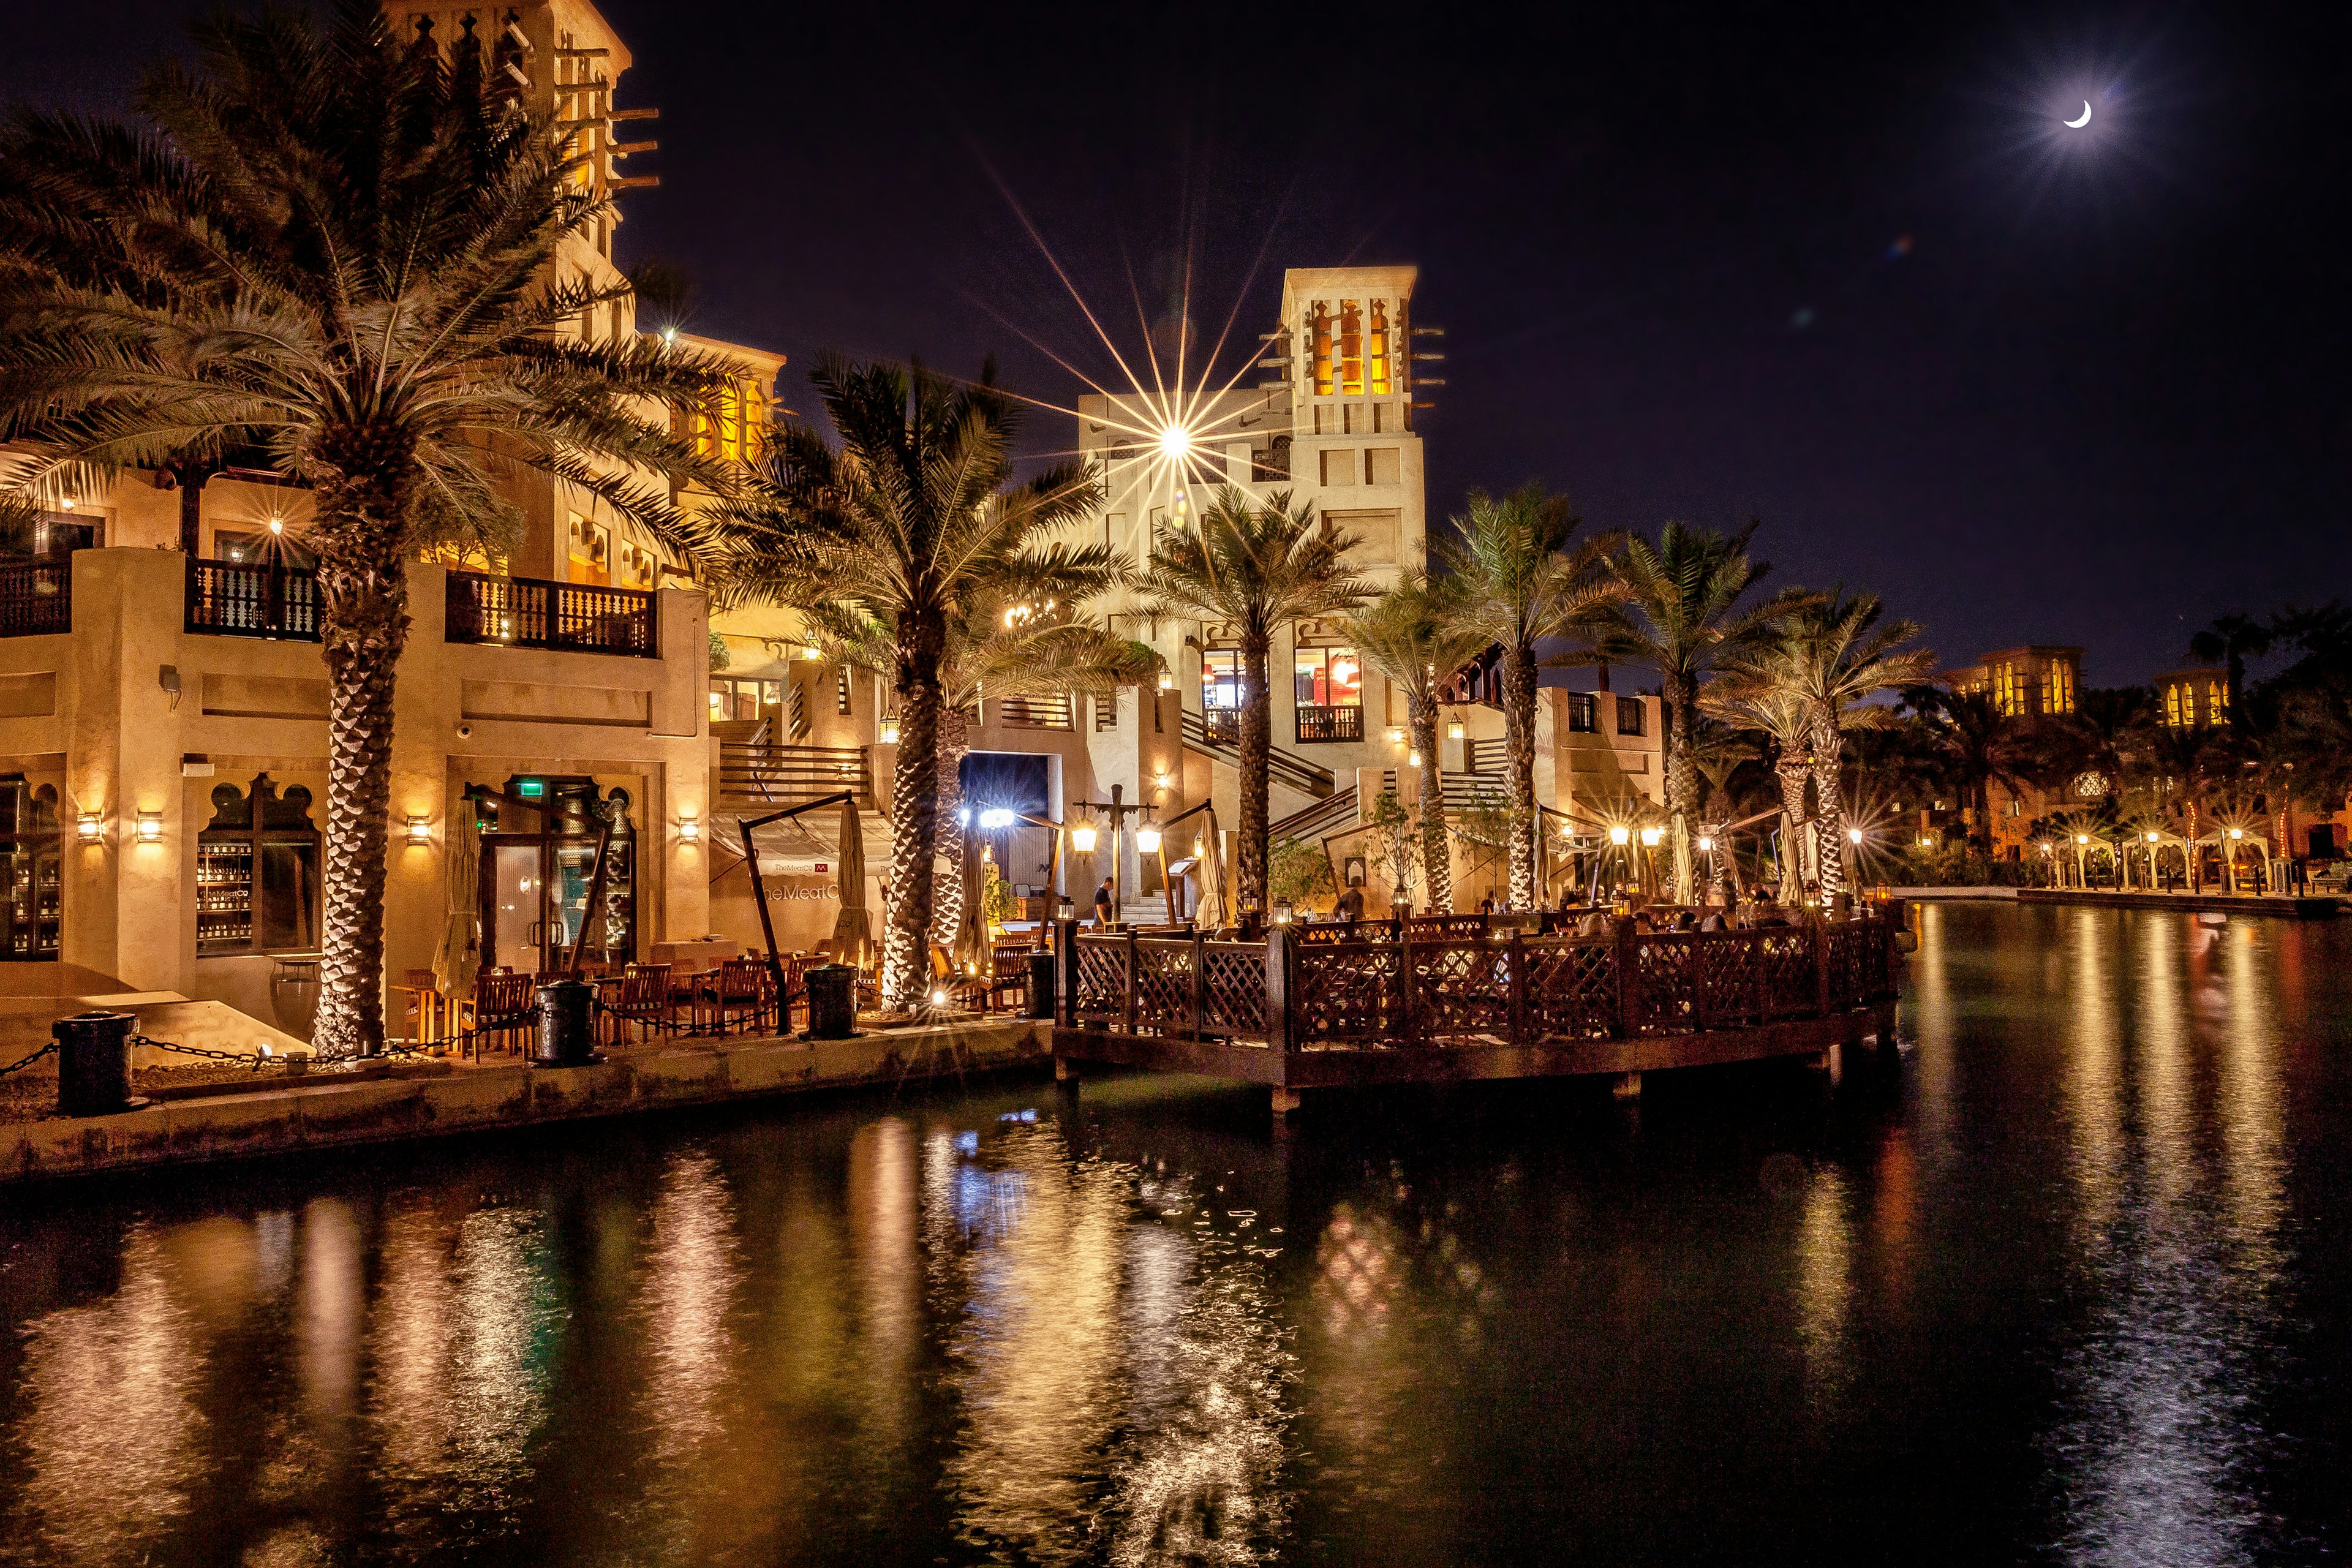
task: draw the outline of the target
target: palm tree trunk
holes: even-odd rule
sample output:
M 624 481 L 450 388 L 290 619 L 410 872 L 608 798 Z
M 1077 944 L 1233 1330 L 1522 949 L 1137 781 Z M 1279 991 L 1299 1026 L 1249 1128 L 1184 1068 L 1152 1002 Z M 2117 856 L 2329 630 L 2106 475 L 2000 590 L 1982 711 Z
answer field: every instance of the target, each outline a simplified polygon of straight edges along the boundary
M 1813 828 L 1804 811 L 1804 790 L 1811 771 L 1808 760 L 1783 751 L 1775 765 L 1775 773 L 1781 795 L 1785 826 L 1780 845 L 1781 878 L 1780 900 L 1785 903 L 1801 896 L 1804 871 L 1799 845 L 1801 835 L 1810 840 Z
M 1691 742 L 1696 724 L 1696 682 L 1685 678 L 1672 682 L 1666 728 L 1664 770 L 1675 902 L 1687 905 L 1696 902 L 1693 896 L 1693 849 L 1690 825 L 1696 782 Z
M 1432 695 L 1418 691 L 1409 698 L 1408 708 L 1413 740 L 1423 761 L 1419 771 L 1421 850 L 1428 888 L 1429 907 L 1433 912 L 1452 913 L 1450 865 L 1437 748 L 1439 707 Z
M 1843 858 L 1845 846 L 1841 788 L 1843 737 L 1832 721 L 1819 728 L 1813 741 L 1812 771 L 1820 814 L 1817 826 L 1817 875 L 1824 908 L 1831 898 L 1846 890 Z
M 937 769 L 939 854 L 947 858 L 950 867 L 943 879 L 935 874 L 931 941 L 953 951 L 961 932 L 966 892 L 963 883 L 965 825 L 961 812 L 964 804 L 961 766 L 970 744 L 968 710 L 941 703 Z
M 1262 636 L 1245 636 L 1241 642 L 1242 683 L 1239 782 L 1240 811 L 1237 885 L 1238 906 L 1244 910 L 1265 910 L 1268 870 L 1268 803 L 1270 748 L 1270 702 L 1267 676 L 1270 639 Z
M 882 992 L 885 1006 L 900 1010 L 913 1009 L 925 995 L 929 932 L 931 921 L 939 818 L 938 762 L 942 694 L 937 675 L 944 639 L 940 626 L 907 616 L 900 618 L 896 687 L 899 703 L 900 737 L 893 779 L 893 835 L 888 921 L 884 942 Z
M 1537 908 L 1536 806 L 1533 784 L 1535 712 L 1538 675 L 1531 649 L 1506 647 L 1503 663 L 1503 689 L 1510 803 L 1509 844 L 1509 907 L 1522 911 Z
M 322 650 L 330 688 L 327 812 L 322 877 L 320 992 L 313 1029 L 313 1046 L 327 1056 L 375 1054 L 383 1046 L 383 931 L 395 671 L 408 632 L 404 553 L 405 498 L 396 484 L 370 477 L 406 470 L 406 455 L 367 449 L 346 455 L 341 466 L 351 480 L 320 487 L 314 536 L 320 543 L 318 570 Z

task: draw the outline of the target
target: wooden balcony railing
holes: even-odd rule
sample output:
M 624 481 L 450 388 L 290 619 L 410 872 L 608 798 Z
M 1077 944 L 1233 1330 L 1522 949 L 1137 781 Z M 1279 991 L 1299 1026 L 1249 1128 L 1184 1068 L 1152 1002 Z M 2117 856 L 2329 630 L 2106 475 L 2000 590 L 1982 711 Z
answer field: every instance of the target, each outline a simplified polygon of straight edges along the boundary
M 1214 743 L 1237 747 L 1240 740 L 1240 710 L 1231 707 L 1210 707 L 1202 710 L 1200 717 L 1204 733 Z
M 866 749 L 779 744 L 764 741 L 720 743 L 718 793 L 722 804 L 748 806 L 782 806 L 847 790 L 856 793 L 862 803 L 873 801 L 873 775 Z
M 1265 942 L 1218 942 L 1196 934 L 1086 933 L 1068 927 L 1063 936 L 1063 1026 L 1117 1034 L 1229 1040 L 1289 1050 L 1538 1046 L 1565 1040 L 1642 1038 L 1824 1017 L 1893 997 L 1896 923 L 1871 913 L 1851 920 L 1703 932 L 1638 932 L 1625 921 L 1609 936 L 1537 935 L 1475 915 L 1339 926 L 1276 927 Z
M 656 595 L 646 592 L 452 571 L 446 574 L 446 642 L 493 645 L 657 658 Z
M 1296 707 L 1297 737 L 1301 743 L 1360 742 L 1363 739 L 1363 711 L 1361 706 L 1323 706 L 1302 704 Z
M 991 704 L 996 722 L 1005 727 L 1058 731 L 1074 730 L 1072 698 L 1066 693 L 1034 697 L 1010 697 L 999 700 Z
M 190 557 L 187 562 L 184 628 L 188 633 L 313 642 L 320 641 L 319 590 L 315 573 L 306 568 L 267 563 L 235 563 Z
M 0 637 L 66 633 L 71 629 L 71 575 L 69 557 L 5 563 L 0 565 Z

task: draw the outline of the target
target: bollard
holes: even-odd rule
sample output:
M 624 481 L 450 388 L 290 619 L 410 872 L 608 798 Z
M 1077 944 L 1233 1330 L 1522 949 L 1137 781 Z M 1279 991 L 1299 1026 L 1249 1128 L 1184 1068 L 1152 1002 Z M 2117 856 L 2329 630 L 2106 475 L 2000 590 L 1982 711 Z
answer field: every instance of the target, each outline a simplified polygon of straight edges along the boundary
M 847 1039 L 855 1037 L 855 984 L 857 972 L 853 965 L 825 964 L 807 970 L 803 977 L 806 988 L 809 1021 L 805 1037 L 823 1040 Z
M 82 1117 L 115 1113 L 146 1102 L 131 1096 L 131 1051 L 128 1037 L 137 1020 L 131 1015 L 95 1010 L 55 1022 L 51 1030 L 58 1049 L 58 1111 L 62 1115 Z
M 1027 956 L 1028 976 L 1028 1001 L 1027 1016 L 1034 1020 L 1048 1020 L 1055 1017 L 1055 953 L 1049 950 L 1034 951 Z
M 539 986 L 536 992 L 540 1023 L 532 1063 L 541 1067 L 575 1067 L 592 1064 L 595 1058 L 593 1024 L 596 988 L 574 977 L 565 976 Z

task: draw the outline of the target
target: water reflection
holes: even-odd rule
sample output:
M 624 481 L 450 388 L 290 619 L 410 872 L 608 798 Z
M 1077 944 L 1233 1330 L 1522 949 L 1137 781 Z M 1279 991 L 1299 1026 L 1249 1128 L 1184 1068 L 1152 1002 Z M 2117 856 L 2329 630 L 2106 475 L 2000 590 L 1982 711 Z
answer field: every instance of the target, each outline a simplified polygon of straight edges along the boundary
M 2352 1100 L 2352 931 L 1981 906 L 1929 910 L 1904 1016 L 1917 1048 L 1829 1085 L 1801 1072 L 1674 1080 L 1633 1121 L 1596 1095 L 1474 1092 L 1316 1117 L 1274 1140 L 1256 1100 L 1160 1079 L 1093 1085 L 1057 1113 L 1003 1089 L 795 1105 L 761 1115 L 584 1130 L 534 1144 L 191 1177 L 180 1189 L 0 1210 L 0 1560 L 60 1563 L 382 1562 L 1237 1563 L 1275 1561 L 1969 1561 L 2236 1563 L 2333 1552 L 2352 1330 L 2339 1300 L 2352 1244 L 2321 1215 L 2352 1138 L 2322 1110 Z
M 2063 1363 L 2064 1414 L 2047 1442 L 2064 1487 L 2061 1544 L 2070 1562 L 2221 1563 L 2261 1558 L 2274 1523 L 2260 1495 L 2259 1475 L 2273 1447 L 2248 1397 L 2278 1332 L 2283 1258 L 2275 1242 L 2282 1209 L 2276 1000 L 2249 953 L 2259 938 L 2244 919 L 2218 934 L 2178 918 L 2138 921 L 2127 959 L 2111 919 L 2082 912 L 2074 936 L 2079 957 L 2069 1092 L 2081 1199 L 2076 1223 L 2085 1296 L 2096 1303 L 2088 1332 Z

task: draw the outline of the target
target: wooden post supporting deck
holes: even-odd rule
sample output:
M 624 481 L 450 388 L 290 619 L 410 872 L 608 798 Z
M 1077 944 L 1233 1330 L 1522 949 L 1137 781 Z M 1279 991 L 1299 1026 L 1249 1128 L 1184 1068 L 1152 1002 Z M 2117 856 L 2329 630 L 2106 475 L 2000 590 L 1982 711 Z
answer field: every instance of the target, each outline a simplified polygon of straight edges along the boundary
M 1613 921 L 1619 997 L 1619 1038 L 1634 1039 L 1639 1034 L 1638 952 L 1633 918 L 1627 917 Z M 1633 1076 L 1638 1089 L 1638 1074 Z

